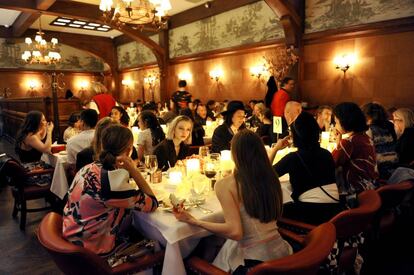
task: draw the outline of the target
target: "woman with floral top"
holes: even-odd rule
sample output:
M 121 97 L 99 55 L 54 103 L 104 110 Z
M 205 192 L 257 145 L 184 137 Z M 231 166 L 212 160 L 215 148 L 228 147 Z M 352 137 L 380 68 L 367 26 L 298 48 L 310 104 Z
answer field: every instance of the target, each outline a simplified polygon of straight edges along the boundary
M 102 150 L 99 156 L 99 160 L 83 167 L 76 175 L 68 194 L 68 200 L 64 209 L 63 230 L 63 236 L 74 244 L 79 245 L 101 255 L 111 252 L 117 244 L 121 224 L 126 216 L 127 208 L 145 212 L 155 211 L 158 206 L 158 202 L 151 189 L 141 175 L 130 156 L 133 145 L 133 136 L 129 129 L 120 125 L 113 125 L 104 130 L 102 137 Z M 135 183 L 129 183 L 130 176 L 134 179 Z

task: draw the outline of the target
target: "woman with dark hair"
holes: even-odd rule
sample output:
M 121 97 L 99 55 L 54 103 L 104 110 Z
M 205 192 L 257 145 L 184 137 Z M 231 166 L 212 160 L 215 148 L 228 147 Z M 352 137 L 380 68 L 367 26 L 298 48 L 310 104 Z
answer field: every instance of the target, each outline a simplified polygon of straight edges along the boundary
M 258 135 L 248 130 L 241 130 L 234 136 L 231 147 L 232 157 L 235 163 L 235 168 L 232 174 L 222 179 L 215 184 L 215 191 L 223 210 L 224 222 L 220 223 L 210 222 L 197 219 L 181 207 L 175 208 L 174 213 L 178 220 L 203 228 L 215 234 L 226 237 L 228 239 L 215 259 L 213 264 L 224 270 L 237 273 L 261 262 L 281 258 L 291 254 L 291 246 L 282 239 L 277 229 L 276 222 L 282 212 L 282 195 L 280 183 L 276 174 L 272 168 L 262 141 Z
M 63 237 L 74 244 L 81 246 L 95 253 L 105 256 L 112 252 L 119 243 L 120 226 L 127 216 L 127 209 L 136 209 L 143 212 L 154 212 L 158 206 L 156 197 L 130 157 L 133 145 L 133 136 L 129 129 L 120 125 L 112 125 L 103 131 L 102 138 L 102 150 L 99 156 L 99 160 L 83 167 L 76 175 L 68 192 L 68 200 L 64 209 L 63 222 Z M 135 184 L 129 181 L 130 177 L 134 178 Z
M 180 110 L 180 115 L 183 115 L 188 117 L 192 120 L 193 124 L 192 135 L 192 144 L 190 145 L 196 146 L 200 146 L 204 145 L 204 141 L 205 131 L 201 123 L 196 122 L 192 114 L 192 111 L 188 108 Z
M 292 187 L 292 195 L 293 203 L 284 204 L 284 209 L 283 216 L 286 217 L 312 224 L 319 224 L 327 221 L 342 210 L 338 202 L 339 196 L 335 176 L 335 164 L 330 152 L 320 147 L 319 142 L 319 127 L 316 121 L 312 115 L 303 111 L 291 125 L 291 129 L 294 146 L 299 150 L 289 153 L 273 166 L 276 172 L 280 177 L 288 173 Z M 270 159 L 272 160 L 277 152 L 288 145 L 287 138 L 278 140 L 275 147 L 271 149 Z
M 207 106 L 201 103 L 199 104 L 198 104 L 195 110 L 194 120 L 198 123 L 202 125 L 206 125 L 206 121 L 212 121 L 212 120 L 208 115 Z
M 245 109 L 244 104 L 240 101 L 232 101 L 228 103 L 227 110 L 221 113 L 224 118 L 224 123 L 216 128 L 213 134 L 212 141 L 212 152 L 218 153 L 223 150 L 230 150 L 230 144 L 233 137 L 238 131 L 245 128 Z
M 381 179 L 388 179 L 395 169 L 398 163 L 398 156 L 395 149 L 397 139 L 393 124 L 388 119 L 387 113 L 384 107 L 377 103 L 368 103 L 361 108 L 365 115 L 367 123 L 369 127 L 367 134 L 373 141 L 375 149 L 379 175 Z
M 112 120 L 123 125 L 123 126 L 128 127 L 130 119 L 128 114 L 124 108 L 120 106 L 114 106 L 111 111 L 110 116 Z
M 266 107 L 270 109 L 271 105 L 274 95 L 278 90 L 277 84 L 275 79 L 274 76 L 270 76 L 270 77 L 267 83 L 268 90 L 265 96 L 264 102 Z
M 94 136 L 92 142 L 91 146 L 86 148 L 79 152 L 76 156 L 76 171 L 79 171 L 83 167 L 88 164 L 92 163 L 94 160 L 98 160 L 102 145 L 102 133 L 107 127 L 118 124 L 108 117 L 105 117 L 99 120 L 95 128 Z
M 165 139 L 165 135 L 155 115 L 152 111 L 146 110 L 141 112 L 138 116 L 138 125 L 141 131 L 138 135 L 137 146 L 138 144 L 138 159 L 141 160 L 143 159 L 144 155 L 149 155 L 153 154 L 153 148 Z
M 345 182 L 358 193 L 365 190 L 374 188 L 373 183 L 378 177 L 376 170 L 376 160 L 375 149 L 369 136 L 365 133 L 368 129 L 365 116 L 359 106 L 351 102 L 344 102 L 336 106 L 333 111 L 335 122 L 335 128 L 337 132 L 341 137 L 338 142 L 337 148 L 332 153 L 336 167 L 342 167 L 343 175 Z
M 53 124 L 52 122 L 47 122 L 45 117 L 42 112 L 36 111 L 30 111 L 26 116 L 24 121 L 17 135 L 15 145 L 15 150 L 20 159 L 21 162 L 32 162 L 39 161 L 43 153 L 51 153 Z
M 175 118 L 169 125 L 167 134 L 166 139 L 161 142 L 157 146 L 154 150 L 154 153 L 157 157 L 158 163 L 158 167 L 164 171 L 168 170 L 171 167 L 175 166 L 178 160 L 183 160 L 190 154 L 189 149 L 189 144 L 191 144 L 192 134 L 191 136 L 193 123 L 191 119 L 186 116 L 180 115 Z
M 65 142 L 66 142 L 72 137 L 80 133 L 81 131 L 80 126 L 81 128 L 80 117 L 80 111 L 76 111 L 78 112 L 73 112 L 70 116 L 68 122 L 69 127 L 65 129 L 63 136 L 64 143 Z

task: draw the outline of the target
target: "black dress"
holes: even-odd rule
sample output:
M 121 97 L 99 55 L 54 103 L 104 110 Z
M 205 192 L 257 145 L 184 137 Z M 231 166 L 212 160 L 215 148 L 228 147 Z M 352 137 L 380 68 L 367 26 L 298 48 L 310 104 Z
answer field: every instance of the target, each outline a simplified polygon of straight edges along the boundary
M 224 123 L 222 125 L 218 126 L 215 130 L 213 134 L 212 141 L 212 152 L 215 153 L 220 153 L 220 151 L 225 150 L 230 150 L 231 141 L 234 135 L 232 131 L 228 125 Z
M 196 146 L 200 146 L 204 145 L 204 141 L 205 131 L 203 127 L 200 123 L 194 122 L 192 133 L 192 145 Z
M 43 153 L 33 148 L 29 150 L 24 150 L 19 147 L 16 147 L 16 150 L 15 150 L 19 157 L 20 161 L 24 163 L 35 162 L 40 161 L 42 154 Z
M 396 151 L 398 155 L 399 159 L 399 164 L 400 166 L 409 167 L 414 169 L 414 127 L 408 127 L 410 128 L 406 128 L 401 136 L 397 141 L 396 147 Z
M 175 166 L 177 160 L 182 160 L 189 156 L 189 146 L 181 142 L 179 152 L 177 156 L 176 154 L 175 147 L 173 141 L 171 140 L 165 139 L 155 147 L 154 152 L 155 155 L 157 156 L 158 166 L 162 171 L 166 171 L 167 170 L 171 167 Z
M 284 217 L 293 219 L 312 224 L 319 224 L 329 220 L 342 210 L 340 203 L 308 203 L 299 201 L 299 196 L 305 192 L 316 187 L 334 183 L 336 182 L 335 173 L 335 164 L 331 153 L 323 148 L 318 147 L 312 149 L 289 153 L 273 166 L 279 177 L 289 172 L 290 182 L 292 186 L 292 198 L 295 203 L 288 203 L 284 205 L 283 214 Z

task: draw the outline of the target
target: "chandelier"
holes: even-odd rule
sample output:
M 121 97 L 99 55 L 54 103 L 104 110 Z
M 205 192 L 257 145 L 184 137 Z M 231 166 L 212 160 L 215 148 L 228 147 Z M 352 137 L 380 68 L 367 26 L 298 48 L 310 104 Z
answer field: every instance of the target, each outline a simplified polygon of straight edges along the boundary
M 21 57 L 26 63 L 33 64 L 33 63 L 40 64 L 54 64 L 60 61 L 61 57 L 60 53 L 57 51 L 57 47 L 58 41 L 56 38 L 52 38 L 49 44 L 43 37 L 44 33 L 42 32 L 41 23 L 41 17 L 39 17 L 39 29 L 35 36 L 34 41 L 29 37 L 24 38 L 29 50 L 25 50 Z
M 157 30 L 167 28 L 167 12 L 172 8 L 169 0 L 101 0 L 99 9 L 103 12 L 103 17 L 105 22 L 114 24 L 119 27 L 121 27 L 126 24 L 131 25 L 135 29 L 143 30 L 145 26 L 156 28 Z

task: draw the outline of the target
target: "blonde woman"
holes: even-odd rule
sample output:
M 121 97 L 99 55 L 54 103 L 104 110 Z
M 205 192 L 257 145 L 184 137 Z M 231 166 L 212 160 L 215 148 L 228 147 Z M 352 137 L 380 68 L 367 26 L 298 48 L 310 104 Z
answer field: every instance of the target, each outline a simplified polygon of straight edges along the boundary
M 168 132 L 165 140 L 158 144 L 158 146 L 154 149 L 154 153 L 157 157 L 158 163 L 158 167 L 165 171 L 172 167 L 176 164 L 177 160 L 181 160 L 186 158 L 189 154 L 189 145 L 192 141 L 191 136 L 193 126 L 193 122 L 189 117 L 185 116 L 177 116 L 169 125 Z
M 394 127 L 398 138 L 396 146 L 396 151 L 398 155 L 399 159 L 399 165 L 407 167 L 414 168 L 414 113 L 411 109 L 405 108 L 398 108 L 393 114 Z

